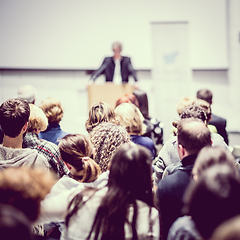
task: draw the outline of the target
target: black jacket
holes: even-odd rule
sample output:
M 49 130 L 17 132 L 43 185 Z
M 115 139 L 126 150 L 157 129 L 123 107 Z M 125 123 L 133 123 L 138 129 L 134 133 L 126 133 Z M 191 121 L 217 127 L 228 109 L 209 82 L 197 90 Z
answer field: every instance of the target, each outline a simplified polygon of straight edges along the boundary
M 102 74 L 105 74 L 106 80 L 106 82 L 112 82 L 115 68 L 115 63 L 113 59 L 113 57 L 106 57 L 98 70 L 95 71 L 91 78 L 93 81 Z M 132 60 L 128 57 L 123 56 L 120 63 L 121 67 L 121 71 L 122 81 L 123 83 L 127 83 L 129 81 L 129 77 L 131 74 L 136 82 L 137 80 L 137 79 L 135 71 L 133 68 L 131 61 Z

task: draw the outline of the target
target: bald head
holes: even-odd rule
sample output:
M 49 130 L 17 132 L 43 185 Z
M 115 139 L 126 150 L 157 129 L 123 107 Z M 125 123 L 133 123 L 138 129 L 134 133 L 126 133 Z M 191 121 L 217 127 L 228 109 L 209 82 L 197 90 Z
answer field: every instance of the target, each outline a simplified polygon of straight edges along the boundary
M 184 119 L 180 121 L 179 121 L 177 129 L 178 129 L 177 134 L 178 139 L 178 143 L 182 145 L 187 151 L 190 154 L 198 153 L 203 147 L 207 146 L 211 146 L 211 134 L 209 130 L 206 126 L 202 121 L 198 119 L 188 118 L 189 119 Z

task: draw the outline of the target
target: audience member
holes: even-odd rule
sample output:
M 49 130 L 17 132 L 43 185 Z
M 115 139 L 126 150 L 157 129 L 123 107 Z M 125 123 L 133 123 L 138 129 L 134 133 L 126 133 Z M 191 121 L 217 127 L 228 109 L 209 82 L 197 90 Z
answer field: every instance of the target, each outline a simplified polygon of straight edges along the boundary
M 143 146 L 149 150 L 153 159 L 155 158 L 156 150 L 156 149 L 153 142 L 151 138 L 144 136 L 142 136 L 144 132 L 145 131 L 143 122 L 144 118 L 140 111 L 138 107 L 131 103 L 123 103 L 121 104 L 115 108 L 116 117 L 119 121 L 121 125 L 125 127 L 131 138 L 131 141 L 135 143 Z
M 192 182 L 186 192 L 184 199 L 185 206 L 183 212 L 191 217 L 195 224 L 199 232 L 203 239 L 209 239 L 214 231 L 219 225 L 227 220 L 240 214 L 240 208 L 239 204 L 240 198 L 240 185 L 239 174 L 232 168 L 227 164 L 216 164 L 204 171 L 197 181 L 192 181 Z
M 172 136 L 166 143 L 165 143 L 163 147 L 160 151 L 155 165 L 154 167 L 155 171 L 154 176 L 154 184 L 156 187 L 158 183 L 167 173 L 171 172 L 172 164 L 178 164 L 180 163 L 180 159 L 177 150 L 174 146 L 174 144 L 176 141 L 177 137 L 173 135 Z M 193 104 L 186 107 L 180 112 L 182 112 L 180 116 L 181 119 L 190 118 L 197 118 L 201 120 L 207 125 L 211 115 L 211 110 L 210 106 L 207 102 L 198 100 Z M 213 146 L 220 146 L 224 147 L 228 150 L 228 147 L 221 136 L 220 135 L 215 133 L 211 133 L 212 145 Z M 176 121 L 173 123 L 174 127 L 177 123 L 177 121 Z
M 114 111 L 107 103 L 103 102 L 98 102 L 94 104 L 93 104 L 89 111 L 89 116 L 85 124 L 85 127 L 88 133 L 90 133 L 93 129 L 95 127 L 102 122 L 111 122 L 117 124 L 117 121 L 115 117 L 115 113 Z
M 46 198 L 42 202 L 41 211 L 41 215 L 38 223 L 59 222 L 63 222 L 69 199 L 75 192 L 81 192 L 86 187 L 96 188 L 94 189 L 105 187 L 107 184 L 109 176 L 109 172 L 108 167 L 113 154 L 119 147 L 125 143 L 130 143 L 130 139 L 129 135 L 124 128 L 109 122 L 103 122 L 93 129 L 90 134 L 90 139 L 93 143 L 93 146 L 83 135 L 77 134 L 66 135 L 59 143 L 60 153 L 63 159 L 71 168 L 73 174 L 76 174 L 72 167 L 74 165 L 79 162 L 81 167 L 83 161 L 85 170 L 84 178 L 87 179 L 88 173 L 86 170 L 91 170 L 91 178 L 92 182 L 87 181 L 85 182 L 80 182 L 68 176 L 64 176 L 55 184 Z M 90 160 L 95 154 L 94 159 L 99 164 L 102 173 L 99 176 L 99 168 Z M 86 164 L 85 158 L 87 162 Z
M 17 98 L 27 101 L 30 104 L 35 104 L 36 96 L 37 92 L 35 88 L 31 85 L 24 85 L 20 87 L 17 92 Z
M 227 165 L 232 169 L 233 175 L 237 176 L 239 173 L 239 169 L 236 165 L 235 160 L 229 151 L 224 148 L 220 147 L 208 147 L 203 148 L 199 153 L 194 165 L 192 172 L 192 178 L 196 181 L 201 177 L 206 170 L 213 166 L 217 164 L 217 166 L 222 164 Z M 185 216 L 179 218 L 174 222 L 169 231 L 168 236 L 168 240 L 179 240 L 177 239 L 196 240 L 201 239 L 200 234 L 196 228 L 195 224 L 190 216 L 185 215 Z
M 57 99 L 50 97 L 45 99 L 41 102 L 40 107 L 48 118 L 48 126 L 46 130 L 42 132 L 39 133 L 39 138 L 42 139 L 58 144 L 61 139 L 66 135 L 69 133 L 63 131 L 60 126 L 60 124 L 59 124 L 63 117 L 63 108 L 60 101 Z
M 58 145 L 62 160 L 63 160 L 71 172 L 70 176 L 66 175 L 56 182 L 56 184 L 52 187 L 51 191 L 46 198 L 42 201 L 41 214 L 38 223 L 43 224 L 45 232 L 49 233 L 53 231 L 53 228 L 60 235 L 61 230 L 61 226 L 64 220 L 64 215 L 66 211 L 68 203 L 68 199 L 74 191 L 81 191 L 85 187 L 91 187 L 98 188 L 106 186 L 108 179 L 108 173 L 102 174 L 100 177 L 100 168 L 94 160 L 92 160 L 94 154 L 94 150 L 92 145 L 88 138 L 81 134 L 68 134 L 61 139 Z
M 220 117 L 213 114 L 212 113 L 212 117 L 209 123 L 210 124 L 215 126 L 217 130 L 217 131 L 224 139 L 224 140 L 228 146 L 229 141 L 228 138 L 228 134 L 226 130 L 226 127 L 227 123 L 226 119 Z M 197 98 L 207 101 L 211 106 L 212 104 L 213 95 L 212 92 L 208 89 L 199 89 L 201 90 L 197 91 Z
M 0 107 L 0 124 L 3 130 L 4 134 L 3 142 L 0 146 L 0 168 L 2 169 L 10 167 L 18 167 L 24 165 L 35 167 L 41 167 L 47 169 L 50 167 L 48 162 L 42 155 L 38 154 L 37 150 L 29 149 L 22 149 L 23 137 L 27 130 L 28 126 L 28 122 L 30 114 L 30 109 L 29 105 L 26 101 L 19 99 L 9 99 L 3 103 Z
M 135 89 L 133 93 L 129 94 L 127 94 L 119 98 L 116 102 L 115 108 L 122 103 L 132 103 L 136 106 L 138 107 L 144 118 L 143 122 L 146 127 L 146 130 L 143 136 L 146 136 L 152 139 L 155 145 L 156 149 L 158 149 L 162 147 L 163 141 L 163 123 L 159 122 L 156 118 L 152 118 L 149 116 L 148 107 L 148 100 L 146 92 L 143 91 L 139 89 Z
M 29 240 L 33 240 L 33 236 L 31 227 L 31 223 L 27 217 L 21 211 L 16 208 L 12 207 L 11 205 L 5 204 L 0 204 L 0 235 L 2 240 L 13 240 L 20 239 Z
M 128 133 L 124 127 L 116 125 L 116 124 L 109 122 L 103 122 L 97 126 L 91 131 L 90 136 L 90 140 L 92 143 L 95 150 L 95 155 L 96 153 L 94 160 L 98 163 L 100 167 L 102 172 L 103 172 L 107 171 L 109 167 L 109 163 L 113 154 L 122 144 L 126 143 L 130 143 L 130 137 Z
M 115 152 L 111 162 L 109 179 L 107 187 L 97 191 L 92 189 L 79 193 L 72 199 L 68 208 L 68 213 L 66 217 L 66 226 L 63 230 L 61 239 L 90 239 L 94 238 L 99 239 L 145 239 L 149 238 L 154 239 L 159 239 L 159 219 L 158 212 L 153 206 L 153 199 L 151 177 L 151 157 L 147 150 L 141 146 L 125 144 Z
M 191 172 L 195 161 L 199 152 L 203 147 L 207 146 L 211 146 L 211 135 L 209 130 L 203 122 L 200 119 L 188 118 L 180 120 L 177 126 L 177 140 L 175 144 L 181 161 L 181 167 L 179 167 L 170 175 L 164 178 L 159 182 L 156 194 L 160 212 L 161 220 L 161 231 L 163 240 L 167 239 L 168 231 L 172 224 L 177 218 L 181 216 L 181 211 L 183 204 L 182 199 L 186 189 L 191 179 Z
M 32 104 L 28 104 L 30 105 L 30 115 L 29 119 L 27 132 L 23 139 L 23 148 L 28 148 L 35 149 L 46 158 L 50 166 L 50 169 L 56 174 L 58 178 L 61 177 L 66 174 L 69 174 L 69 170 L 63 162 L 60 156 L 59 150 L 57 145 L 49 141 L 41 139 L 42 140 L 39 139 L 38 134 L 42 131 L 46 130 L 48 122 L 47 118 L 43 111 L 38 107 Z
M 106 78 L 106 82 L 112 82 L 116 84 L 128 83 L 129 81 L 129 76 L 132 75 L 134 79 L 136 85 L 137 79 L 136 74 L 131 62 L 131 58 L 124 56 L 121 55 L 122 48 L 122 44 L 119 42 L 114 42 L 112 45 L 112 49 L 114 53 L 115 54 L 111 57 L 106 57 L 103 62 L 99 69 L 95 71 L 91 77 L 90 82 L 91 85 L 95 80 L 97 78 L 102 74 L 104 74 Z
M 60 141 L 59 146 L 60 153 L 63 160 L 69 169 L 71 173 L 72 178 L 80 182 L 93 182 L 97 179 L 100 174 L 100 168 L 98 164 L 92 159 L 94 156 L 94 151 L 93 147 L 88 138 L 83 135 L 79 134 L 68 134 Z
M 20 87 L 17 92 L 17 98 L 27 101 L 28 103 L 35 104 L 36 96 L 36 89 L 31 85 L 24 85 Z M 0 125 L 0 144 L 2 143 L 4 135 L 3 131 Z
M 39 215 L 40 207 L 41 202 L 50 191 L 51 188 L 55 182 L 55 178 L 50 174 L 48 174 L 43 170 L 39 168 L 35 169 L 27 167 L 22 167 L 20 168 L 9 168 L 5 170 L 0 172 L 0 204 L 6 204 L 11 205 L 24 213 L 32 223 L 37 220 Z

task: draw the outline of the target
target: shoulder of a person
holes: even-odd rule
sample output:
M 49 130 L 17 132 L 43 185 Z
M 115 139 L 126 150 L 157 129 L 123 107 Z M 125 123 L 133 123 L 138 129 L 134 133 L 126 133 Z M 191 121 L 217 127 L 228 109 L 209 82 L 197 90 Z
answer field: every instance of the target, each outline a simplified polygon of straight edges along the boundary
M 220 122 L 225 123 L 226 121 L 226 119 L 222 117 L 212 114 L 212 118 L 210 122 L 210 123 L 213 122 Z

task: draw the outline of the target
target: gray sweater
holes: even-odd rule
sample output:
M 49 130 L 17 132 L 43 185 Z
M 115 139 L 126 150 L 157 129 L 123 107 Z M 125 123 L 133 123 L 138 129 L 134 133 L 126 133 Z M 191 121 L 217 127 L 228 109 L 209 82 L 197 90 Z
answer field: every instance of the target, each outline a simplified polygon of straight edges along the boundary
M 38 154 L 37 150 L 29 149 L 28 148 L 24 149 L 16 149 L 5 147 L 1 145 L 0 146 L 0 169 L 3 169 L 11 167 L 29 166 L 30 167 L 40 167 L 44 169 L 49 169 L 49 164 L 47 160 L 41 155 Z

